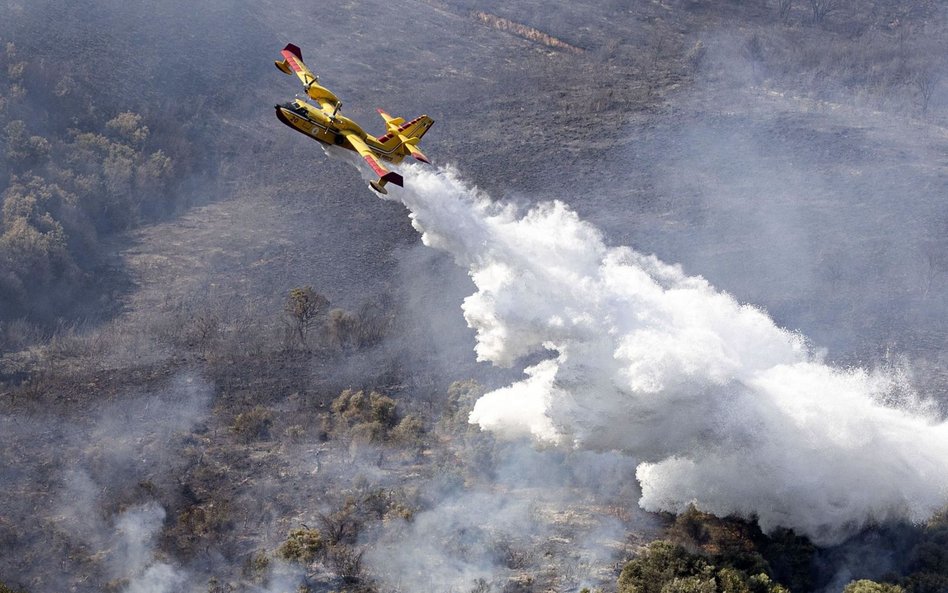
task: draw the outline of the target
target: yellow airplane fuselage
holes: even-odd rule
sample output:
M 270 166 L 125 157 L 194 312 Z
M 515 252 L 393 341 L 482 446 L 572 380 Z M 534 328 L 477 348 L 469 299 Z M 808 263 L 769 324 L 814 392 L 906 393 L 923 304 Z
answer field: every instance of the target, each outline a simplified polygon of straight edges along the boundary
M 339 113 L 342 103 L 333 92 L 319 84 L 318 78 L 303 62 L 301 50 L 293 44 L 289 44 L 280 52 L 283 59 L 275 62 L 275 66 L 284 74 L 297 76 L 305 89 L 307 95 L 316 105 L 301 99 L 275 106 L 277 118 L 288 126 L 318 141 L 347 148 L 359 154 L 378 176 L 378 180 L 370 182 L 370 186 L 377 192 L 384 194 L 386 184 L 404 185 L 401 175 L 385 167 L 381 160 L 397 164 L 408 156 L 427 163 L 428 159 L 417 146 L 422 137 L 434 122 L 426 114 L 407 122 L 401 117 L 392 117 L 382 110 L 378 111 L 385 122 L 387 132 L 378 138 L 368 134 L 355 122 Z
M 276 106 L 276 115 L 282 123 L 324 144 L 339 146 L 356 151 L 343 132 L 353 132 L 359 135 L 365 144 L 380 158 L 396 164 L 400 163 L 407 155 L 399 150 L 399 141 L 389 141 L 387 146 L 379 142 L 376 138 L 364 132 L 360 126 L 352 120 L 339 114 L 334 115 L 301 100 L 291 102 Z

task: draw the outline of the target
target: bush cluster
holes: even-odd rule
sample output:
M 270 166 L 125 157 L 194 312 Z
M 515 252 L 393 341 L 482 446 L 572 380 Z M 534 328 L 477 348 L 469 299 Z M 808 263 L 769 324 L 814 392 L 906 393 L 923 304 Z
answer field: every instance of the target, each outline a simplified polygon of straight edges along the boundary
M 897 585 L 879 583 L 869 580 L 858 580 L 850 583 L 844 588 L 843 593 L 904 593 L 904 589 Z
M 922 528 L 918 538 L 909 555 L 905 577 L 899 581 L 907 593 L 942 593 L 948 590 L 948 511 L 943 511 Z M 884 590 L 880 593 L 899 593 L 901 592 Z M 868 588 L 865 593 L 876 593 Z M 864 593 L 862 589 L 851 593 Z
M 324 549 L 326 543 L 318 530 L 305 527 L 301 527 L 291 531 L 277 552 L 278 556 L 286 561 L 297 562 L 306 565 L 314 561 L 319 553 Z
M 363 550 L 358 544 L 360 533 L 366 525 L 379 520 L 386 520 L 396 516 L 409 521 L 413 513 L 412 507 L 404 497 L 392 490 L 370 488 L 366 490 L 357 487 L 355 492 L 349 496 L 333 511 L 317 514 L 319 529 L 305 526 L 292 530 L 276 552 L 276 556 L 286 561 L 300 564 L 306 567 L 315 584 L 322 581 L 358 586 L 357 590 L 372 590 L 364 575 L 362 567 Z
M 690 553 L 681 546 L 665 540 L 651 543 L 643 554 L 626 564 L 618 578 L 617 593 L 789 593 L 788 589 L 776 583 L 764 572 L 750 572 L 726 565 L 719 565 L 702 556 Z
M 389 441 L 406 445 L 417 444 L 423 431 L 423 423 L 411 414 L 399 419 L 395 400 L 376 391 L 367 392 L 360 390 L 345 389 L 331 404 L 334 433 L 348 436 L 356 443 L 383 443 Z
M 762 581 L 751 578 L 761 573 L 790 592 L 801 593 L 824 589 L 835 574 L 824 574 L 826 566 L 834 566 L 833 554 L 848 556 L 846 545 L 836 550 L 819 549 L 806 538 L 784 528 L 765 535 L 754 522 L 735 518 L 719 518 L 690 507 L 675 518 L 666 533 L 667 541 L 628 564 L 625 580 L 627 592 L 652 591 L 647 587 L 642 590 L 639 580 L 647 578 L 668 584 L 669 590 L 660 587 L 655 591 L 744 591 L 741 584 L 727 585 L 736 588 L 720 589 L 721 583 L 734 575 L 720 573 L 721 568 L 733 569 L 744 575 L 749 591 L 758 591 Z M 897 541 L 899 550 L 893 553 L 891 573 L 878 580 L 857 579 L 847 585 L 843 593 L 943 593 L 948 590 L 948 511 L 937 515 L 924 526 L 891 525 L 875 527 L 864 535 L 885 541 Z M 848 545 L 860 545 L 858 539 Z
M 336 428 L 356 434 L 362 434 L 373 437 L 369 441 L 378 441 L 396 424 L 396 404 L 393 399 L 374 390 L 367 394 L 362 390 L 345 389 L 332 403 L 331 408 Z
M 391 313 L 376 303 L 366 303 L 355 313 L 339 308 L 330 308 L 330 300 L 310 286 L 291 288 L 284 303 L 283 319 L 286 331 L 286 344 L 300 347 L 306 350 L 318 344 L 341 350 L 356 350 L 376 345 L 387 335 L 393 320 Z
M 14 44 L 8 42 L 0 53 L 0 68 L 9 74 L 0 80 L 0 319 L 11 320 L 29 313 L 34 321 L 47 314 L 60 315 L 76 287 L 94 280 L 89 276 L 99 254 L 101 240 L 110 233 L 127 229 L 173 207 L 178 169 L 174 152 L 187 146 L 166 147 L 154 139 L 142 116 L 130 111 L 119 113 L 109 120 L 77 116 L 91 111 L 81 98 L 70 96 L 68 87 L 45 88 L 27 84 L 31 75 L 41 82 L 45 76 L 43 64 L 33 64 L 21 59 Z M 33 102 L 52 101 L 58 120 L 73 114 L 91 128 L 62 127 L 34 118 Z M 44 93 L 35 98 L 30 93 Z
M 258 406 L 250 410 L 241 413 L 236 416 L 232 429 L 243 442 L 248 442 L 267 439 L 270 437 L 270 430 L 273 420 L 272 412 L 262 406 Z

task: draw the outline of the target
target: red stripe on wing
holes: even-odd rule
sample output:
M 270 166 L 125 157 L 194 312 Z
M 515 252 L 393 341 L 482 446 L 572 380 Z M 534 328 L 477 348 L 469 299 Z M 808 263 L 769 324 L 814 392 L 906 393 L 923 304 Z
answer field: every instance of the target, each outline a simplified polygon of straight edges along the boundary
M 385 168 L 384 169 L 372 155 L 366 155 L 363 157 L 370 166 L 371 166 L 375 173 L 381 177 L 385 176 L 388 172 Z
M 291 43 L 286 45 L 283 51 L 288 51 L 302 61 L 301 51 L 299 47 Z
M 302 71 L 302 68 L 297 58 L 294 54 L 287 50 L 283 50 L 281 53 L 284 57 L 292 69 L 296 72 Z
M 418 122 L 421 118 L 422 117 L 418 117 L 404 124 L 398 128 L 398 131 L 404 131 L 404 130 Z

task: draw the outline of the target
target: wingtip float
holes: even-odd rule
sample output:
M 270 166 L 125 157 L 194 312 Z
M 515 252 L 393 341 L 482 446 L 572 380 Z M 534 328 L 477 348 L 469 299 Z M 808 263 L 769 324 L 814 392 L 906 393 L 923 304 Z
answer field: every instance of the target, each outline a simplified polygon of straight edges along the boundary
M 289 43 L 281 52 L 283 59 L 275 62 L 276 67 L 282 72 L 289 75 L 295 74 L 302 83 L 307 95 L 314 103 L 301 99 L 275 106 L 277 118 L 286 125 L 324 144 L 340 146 L 356 152 L 360 155 L 379 178 L 368 183 L 377 193 L 386 194 L 386 184 L 404 185 L 402 176 L 386 168 L 383 162 L 397 164 L 409 156 L 426 163 L 431 162 L 417 146 L 420 140 L 434 122 L 425 114 L 407 122 L 401 117 L 392 117 L 382 109 L 377 110 L 386 124 L 386 133 L 377 137 L 368 134 L 355 122 L 340 114 L 342 103 L 331 91 L 320 85 L 318 77 L 304 64 L 300 48 Z

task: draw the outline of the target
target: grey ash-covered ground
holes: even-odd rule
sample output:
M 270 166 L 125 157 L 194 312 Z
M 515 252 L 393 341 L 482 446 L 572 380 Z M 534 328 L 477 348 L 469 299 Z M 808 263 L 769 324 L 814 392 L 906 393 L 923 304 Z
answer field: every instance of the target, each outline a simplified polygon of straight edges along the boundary
M 8 108 L 3 121 L 24 118 L 31 133 L 56 139 L 66 128 L 95 129 L 125 110 L 141 114 L 155 145 L 185 166 L 167 207 L 122 227 L 104 219 L 96 259 L 77 281 L 83 301 L 32 316 L 0 317 L 0 585 L 24 591 L 173 591 L 410 590 L 428 584 L 442 591 L 576 591 L 585 586 L 614 590 L 621 565 L 651 540 L 670 536 L 712 556 L 728 546 L 755 545 L 794 592 L 844 585 L 846 578 L 900 576 L 919 569 L 913 552 L 921 536 L 907 526 L 868 536 L 853 545 L 867 555 L 890 544 L 899 549 L 883 563 L 860 565 L 844 550 L 801 553 L 792 537 L 764 544 L 751 529 L 704 519 L 652 516 L 638 509 L 633 461 L 617 456 L 536 449 L 529 443 L 500 443 L 463 422 L 480 386 L 496 387 L 518 372 L 476 364 L 459 305 L 473 289 L 463 270 L 422 246 L 401 205 L 376 199 L 350 165 L 327 158 L 315 143 L 279 124 L 271 108 L 300 90 L 270 64 L 286 42 L 296 43 L 323 83 L 343 98 L 346 115 L 381 133 L 376 106 L 409 118 L 425 112 L 437 122 L 422 144 L 436 164 L 449 164 L 496 199 L 525 204 L 559 198 L 603 231 L 607 240 L 677 263 L 803 334 L 841 365 L 906 364 L 919 391 L 945 402 L 948 283 L 948 129 L 944 54 L 946 9 L 935 2 L 825 3 L 836 8 L 816 23 L 811 2 L 471 2 L 466 0 L 336 3 L 212 2 L 196 7 L 165 0 L 147 9 L 105 0 L 81 8 L 52 0 L 0 6 L 0 42 L 15 43 L 17 59 L 6 56 Z M 331 302 L 301 342 L 286 304 L 292 288 L 311 286 Z M 366 410 L 338 400 L 345 389 L 392 398 Z M 26 98 L 10 95 L 18 62 L 25 61 Z M 58 75 L 72 80 L 74 100 L 53 99 Z M 6 188 L 23 172 L 9 162 L 0 171 Z M 161 136 L 162 129 L 187 131 L 187 143 Z

